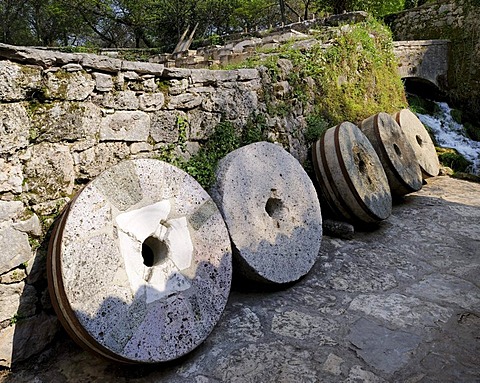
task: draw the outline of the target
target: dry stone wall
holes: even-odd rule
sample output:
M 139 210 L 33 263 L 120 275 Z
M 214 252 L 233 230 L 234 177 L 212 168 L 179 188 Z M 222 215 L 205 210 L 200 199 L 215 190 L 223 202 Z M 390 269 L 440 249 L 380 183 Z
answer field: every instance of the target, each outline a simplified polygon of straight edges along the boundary
M 45 270 L 48 234 L 55 217 L 81 187 L 108 167 L 125 159 L 158 157 L 166 147 L 184 140 L 185 152 L 178 153 L 186 157 L 198 150 L 200 143 L 208 137 L 220 121 L 232 121 L 240 130 L 252 115 L 266 112 L 265 92 L 269 89 L 284 89 L 269 97 L 269 103 L 288 94 L 288 83 L 272 84 L 268 73 L 261 69 L 218 70 L 166 68 L 162 64 L 129 62 L 109 57 L 86 54 L 68 54 L 43 50 L 0 45 L 0 366 L 10 366 L 12 362 L 23 360 L 42 350 L 55 335 L 59 327 L 48 297 Z M 279 142 L 301 161 L 307 152 L 301 133 L 306 127 L 303 107 L 298 105 L 282 116 L 267 117 L 270 140 Z M 284 82 L 286 74 L 279 68 L 279 80 Z

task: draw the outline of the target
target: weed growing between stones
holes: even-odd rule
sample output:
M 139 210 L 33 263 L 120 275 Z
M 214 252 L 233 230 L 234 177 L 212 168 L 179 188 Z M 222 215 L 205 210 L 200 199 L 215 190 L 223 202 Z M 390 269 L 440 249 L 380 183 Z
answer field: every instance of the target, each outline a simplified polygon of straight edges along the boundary
M 299 100 L 304 105 L 314 102 L 313 114 L 315 118 L 321 118 L 332 125 L 345 121 L 358 122 L 372 115 L 382 111 L 389 113 L 407 107 L 403 84 L 398 74 L 396 61 L 393 51 L 391 32 L 385 25 L 374 19 L 368 21 L 353 25 L 347 25 L 341 28 L 328 46 L 321 43 L 325 36 L 329 38 L 331 31 L 319 32 L 317 38 L 319 42 L 308 49 L 299 50 L 294 48 L 294 43 L 286 44 L 276 55 L 258 56 L 246 60 L 240 67 L 252 67 L 265 66 L 273 82 L 278 81 L 279 73 L 278 59 L 288 59 L 293 63 L 293 69 L 288 73 L 287 80 L 292 88 L 292 98 Z M 268 114 L 283 115 L 293 100 L 284 100 L 278 105 L 268 105 L 274 97 L 267 97 L 271 90 L 265 89 Z M 311 79 L 314 83 L 309 83 L 306 79 Z

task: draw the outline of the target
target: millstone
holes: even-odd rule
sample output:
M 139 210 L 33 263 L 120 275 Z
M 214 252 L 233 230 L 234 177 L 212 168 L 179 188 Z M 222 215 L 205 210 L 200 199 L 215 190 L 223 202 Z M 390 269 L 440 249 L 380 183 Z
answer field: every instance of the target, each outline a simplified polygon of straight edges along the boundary
M 265 283 L 281 284 L 295 281 L 307 274 L 317 259 L 322 237 L 322 221 L 319 201 L 312 182 L 298 161 L 280 146 L 265 142 L 260 142 L 243 147 L 232 152 L 220 161 L 216 173 L 216 183 L 210 193 L 221 211 L 233 243 L 234 271 L 244 278 Z
M 355 222 L 375 223 L 385 219 L 391 214 L 392 206 L 392 198 L 386 174 L 380 161 L 371 143 L 358 127 L 349 122 L 343 122 L 338 126 L 328 129 L 312 148 L 313 161 L 317 180 L 319 184 L 323 199 L 337 216 L 348 221 Z
M 395 114 L 394 117 L 396 121 L 401 127 L 404 132 L 407 139 L 410 143 L 415 153 L 422 172 L 422 175 L 424 179 L 436 176 L 439 174 L 439 162 L 433 142 L 425 127 L 415 114 L 408 109 L 403 109 Z
M 69 334 L 82 346 L 99 355 L 115 361 L 130 363 L 154 363 L 175 359 L 191 351 L 205 339 L 219 319 L 227 301 L 231 282 L 231 251 L 227 228 L 214 202 L 194 179 L 181 170 L 162 161 L 143 159 L 123 162 L 101 173 L 78 194 L 61 216 L 50 241 L 48 264 L 49 289 L 56 312 Z
M 406 138 L 405 133 L 392 116 L 386 113 L 381 112 L 362 121 L 359 127 L 371 142 L 385 170 L 392 194 L 400 196 L 422 189 L 422 174 L 414 151 L 410 143 Z

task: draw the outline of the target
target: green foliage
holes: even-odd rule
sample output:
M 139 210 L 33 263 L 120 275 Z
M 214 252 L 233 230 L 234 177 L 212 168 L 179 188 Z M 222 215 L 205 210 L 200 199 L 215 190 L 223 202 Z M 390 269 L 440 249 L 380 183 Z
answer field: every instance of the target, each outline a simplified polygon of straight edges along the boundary
M 440 148 L 436 147 L 439 159 L 443 166 L 448 166 L 456 172 L 465 172 L 467 168 L 471 165 L 471 162 L 467 160 L 460 154 L 454 149 L 448 148 Z
M 305 134 L 305 138 L 308 143 L 312 143 L 317 141 L 322 135 L 330 126 L 329 122 L 325 120 L 322 116 L 316 115 L 311 115 L 307 117 L 307 128 Z
M 215 169 L 218 161 L 230 152 L 236 149 L 240 146 L 240 137 L 234 126 L 231 122 L 222 122 L 216 127 L 214 132 L 200 149 L 198 153 L 192 156 L 186 163 L 181 166 L 184 170 L 192 176 L 207 190 L 215 181 Z

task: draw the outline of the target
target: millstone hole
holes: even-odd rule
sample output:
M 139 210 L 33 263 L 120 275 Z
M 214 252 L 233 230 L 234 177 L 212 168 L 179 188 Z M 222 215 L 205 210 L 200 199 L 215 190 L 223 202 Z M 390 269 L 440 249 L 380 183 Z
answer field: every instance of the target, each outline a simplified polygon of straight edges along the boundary
M 144 265 L 148 267 L 152 267 L 157 265 L 165 261 L 168 257 L 168 246 L 162 241 L 155 237 L 151 236 L 146 238 L 142 245 L 142 256 Z
M 393 146 L 396 153 L 400 158 L 402 155 L 402 153 L 400 149 L 397 144 L 394 143 Z
M 281 218 L 283 207 L 283 203 L 280 199 L 272 197 L 267 200 L 266 206 L 265 204 L 265 209 L 268 215 L 272 218 L 277 219 Z
M 422 138 L 418 135 L 416 135 L 416 140 L 419 146 L 421 147 L 423 146 L 423 142 Z

